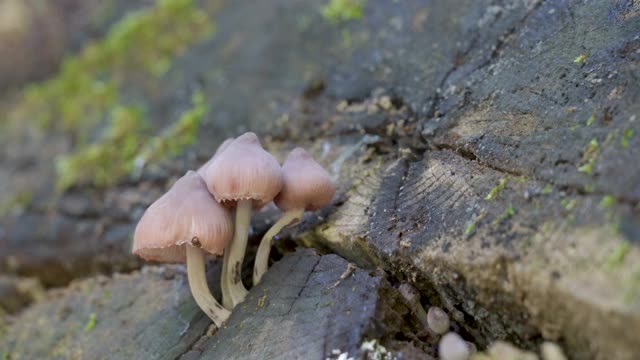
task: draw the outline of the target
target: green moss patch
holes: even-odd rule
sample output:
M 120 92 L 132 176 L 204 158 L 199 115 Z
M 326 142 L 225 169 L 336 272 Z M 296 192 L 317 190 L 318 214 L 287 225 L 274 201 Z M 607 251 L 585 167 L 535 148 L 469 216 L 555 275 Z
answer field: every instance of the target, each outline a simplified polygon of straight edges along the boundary
M 322 9 L 323 16 L 332 23 L 338 23 L 353 20 L 361 19 L 364 14 L 364 6 L 365 0 L 330 0 Z
M 28 87 L 12 118 L 18 120 L 29 119 L 42 129 L 60 132 L 71 139 L 75 145 L 71 152 L 58 157 L 56 161 L 57 187 L 61 191 L 77 184 L 91 184 L 97 186 L 108 186 L 133 172 L 135 159 L 143 157 L 148 161 L 158 161 L 167 156 L 174 156 L 194 141 L 198 126 L 206 111 L 202 93 L 193 108 L 183 114 L 174 125 L 156 132 L 145 117 L 146 97 L 142 87 L 154 88 L 169 69 L 176 58 L 198 42 L 208 38 L 213 32 L 214 28 L 207 14 L 198 7 L 195 0 L 158 0 L 154 5 L 129 14 L 113 26 L 104 38 L 89 44 L 77 55 L 65 60 L 58 75 L 44 82 Z

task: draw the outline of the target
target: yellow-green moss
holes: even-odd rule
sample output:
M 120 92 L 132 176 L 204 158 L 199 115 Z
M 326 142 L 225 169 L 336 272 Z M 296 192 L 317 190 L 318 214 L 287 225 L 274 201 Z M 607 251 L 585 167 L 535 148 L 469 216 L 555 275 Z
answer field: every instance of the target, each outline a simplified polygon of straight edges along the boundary
M 148 125 L 141 108 L 146 107 L 144 96 L 130 96 L 130 94 L 142 91 L 140 83 L 150 87 L 170 68 L 174 59 L 196 43 L 208 37 L 214 30 L 212 23 L 205 12 L 197 7 L 196 0 L 158 0 L 154 5 L 128 15 L 113 26 L 105 38 L 89 44 L 77 55 L 65 60 L 58 75 L 47 81 L 30 86 L 14 114 L 15 119 L 32 119 L 43 129 L 55 129 L 71 137 L 76 145 L 70 152 L 56 158 L 57 186 L 60 191 L 76 184 L 89 184 L 97 186 L 111 185 L 134 170 L 135 159 L 143 150 L 153 162 L 176 154 L 194 141 L 198 126 L 206 110 L 201 93 L 198 105 L 183 115 L 179 121 L 166 131 L 157 133 Z
M 570 211 L 574 209 L 577 203 L 575 199 L 572 199 L 570 200 L 566 198 L 565 198 L 561 200 L 561 205 L 568 211 Z
M 485 198 L 485 200 L 489 201 L 494 199 L 499 193 L 502 190 L 506 187 L 507 180 L 505 178 L 501 178 L 498 184 L 493 188 L 490 191 Z
M 130 14 L 113 26 L 105 38 L 86 46 L 80 54 L 65 60 L 58 75 L 50 80 L 29 87 L 26 91 L 22 114 L 33 118 L 44 128 L 53 126 L 82 135 L 89 131 L 102 118 L 105 111 L 116 105 L 120 91 L 128 77 L 134 73 L 137 77 L 142 75 L 160 76 L 168 70 L 174 58 L 185 51 L 188 47 L 210 35 L 213 29 L 210 21 L 203 11 L 197 8 L 193 0 L 158 0 L 156 5 Z
M 623 262 L 627 254 L 630 250 L 630 245 L 627 241 L 623 241 L 618 244 L 611 254 L 609 256 L 607 261 L 610 268 L 614 268 L 620 266 Z
M 495 219 L 494 220 L 492 224 L 493 225 L 495 226 L 499 224 L 503 221 L 515 215 L 515 209 L 511 204 L 502 214 Z
M 596 112 L 592 113 L 590 117 L 589 117 L 587 121 L 586 126 L 590 126 L 593 125 L 596 119 L 596 117 L 595 113 Z
M 616 200 L 614 196 L 608 195 L 607 195 L 603 197 L 599 205 L 601 208 L 605 209 L 610 207 L 616 204 Z
M 351 20 L 361 19 L 364 14 L 364 6 L 365 0 L 330 0 L 322 9 L 323 16 L 332 23 L 338 23 Z
M 140 109 L 132 107 L 117 107 L 111 111 L 110 125 L 105 135 L 99 142 L 81 146 L 72 153 L 58 157 L 55 162 L 57 177 L 57 188 L 62 191 L 75 184 L 89 184 L 97 186 L 105 186 L 112 185 L 118 180 L 132 172 L 133 168 L 133 161 L 144 140 L 143 135 L 147 124 Z
M 588 54 L 581 54 L 574 59 L 574 63 L 575 63 L 579 64 L 583 62 L 588 58 Z
M 599 152 L 599 145 L 597 139 L 592 139 L 588 145 L 584 153 L 581 161 L 578 167 L 578 171 L 584 173 L 591 175 Z
M 192 99 L 193 107 L 183 113 L 177 121 L 160 135 L 155 137 L 148 142 L 137 157 L 135 162 L 138 167 L 142 167 L 145 164 L 151 161 L 158 161 L 162 159 L 178 155 L 184 147 L 193 144 L 196 139 L 197 131 L 201 122 L 208 110 L 204 96 L 200 91 L 193 95 Z
M 18 207 L 22 207 L 23 208 L 27 206 L 31 201 L 33 197 L 33 193 L 27 190 L 22 190 L 24 191 L 19 191 L 0 205 L 0 216 L 5 216 L 13 210 Z
M 628 148 L 629 146 L 629 141 L 633 135 L 634 133 L 633 129 L 629 129 L 629 128 L 624 130 L 620 143 L 624 148 Z
M 84 332 L 89 332 L 95 328 L 97 319 L 97 314 L 94 312 L 89 315 L 89 318 L 87 323 L 84 328 Z

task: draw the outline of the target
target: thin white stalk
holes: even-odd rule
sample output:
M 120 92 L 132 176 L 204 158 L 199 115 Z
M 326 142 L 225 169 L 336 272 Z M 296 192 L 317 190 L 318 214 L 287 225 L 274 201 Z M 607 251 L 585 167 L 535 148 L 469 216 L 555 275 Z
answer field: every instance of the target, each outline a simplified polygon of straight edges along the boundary
M 247 245 L 248 237 L 248 232 L 252 211 L 252 200 L 238 200 L 236 210 L 236 217 L 234 237 L 230 247 L 226 272 L 232 306 L 233 307 L 242 302 L 248 293 L 242 282 L 241 275 L 242 266 Z
M 186 246 L 188 279 L 192 295 L 198 305 L 213 322 L 219 328 L 226 320 L 230 316 L 231 312 L 218 303 L 211 293 L 206 280 L 204 253 L 200 248 L 190 246 Z
M 226 246 L 224 252 L 223 258 L 223 262 L 221 274 L 221 280 L 222 302 L 223 306 L 227 309 L 232 310 L 233 308 L 233 304 L 231 298 L 228 277 L 227 272 L 228 274 L 228 267 L 230 249 L 232 241 L 229 241 Z
M 259 246 L 254 264 L 253 279 L 253 284 L 254 286 L 259 283 L 262 277 L 268 269 L 268 263 L 273 237 L 279 233 L 284 227 L 296 220 L 300 219 L 305 210 L 303 209 L 295 209 L 285 212 L 282 216 L 267 232 L 263 237 Z

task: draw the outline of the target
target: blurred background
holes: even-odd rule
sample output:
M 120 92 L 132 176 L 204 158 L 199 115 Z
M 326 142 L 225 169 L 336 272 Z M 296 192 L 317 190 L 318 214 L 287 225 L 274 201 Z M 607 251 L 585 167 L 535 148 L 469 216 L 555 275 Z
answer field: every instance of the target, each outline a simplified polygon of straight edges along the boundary
M 423 1 L 385 0 L 280 0 L 258 1 L 204 0 L 0 0 L 0 354 L 3 358 L 110 358 L 111 341 L 100 344 L 95 338 L 147 340 L 145 347 L 130 346 L 117 354 L 122 358 L 178 358 L 207 333 L 207 324 L 190 299 L 180 267 L 147 267 L 130 253 L 132 232 L 143 211 L 182 174 L 203 164 L 223 140 L 249 130 L 260 134 L 264 146 L 281 161 L 291 148 L 303 145 L 338 179 L 338 192 L 333 205 L 306 218 L 273 255 L 276 260 L 299 244 L 337 254 L 363 268 L 387 271 L 380 286 L 362 295 L 351 284 L 342 303 L 355 308 L 368 296 L 406 315 L 389 326 L 385 311 L 345 327 L 353 332 L 369 328 L 385 344 L 420 358 L 436 357 L 437 338 L 415 331 L 415 319 L 395 308 L 398 284 L 409 283 L 422 295 L 423 306 L 441 306 L 452 317 L 452 329 L 482 349 L 501 339 L 533 351 L 546 341 L 555 341 L 577 359 L 633 359 L 639 352 L 636 335 L 640 329 L 640 85 L 640 2 L 628 0 L 596 1 L 488 0 Z M 278 213 L 272 207 L 255 216 L 253 246 Z M 150 332 L 159 329 L 176 344 L 157 341 Z M 358 351 L 363 334 L 344 339 Z M 80 352 L 102 346 L 100 356 Z M 331 313 L 338 317 L 351 312 L 352 307 Z M 379 275 L 362 271 L 359 276 L 369 279 Z M 342 355 L 316 351 L 333 359 Z

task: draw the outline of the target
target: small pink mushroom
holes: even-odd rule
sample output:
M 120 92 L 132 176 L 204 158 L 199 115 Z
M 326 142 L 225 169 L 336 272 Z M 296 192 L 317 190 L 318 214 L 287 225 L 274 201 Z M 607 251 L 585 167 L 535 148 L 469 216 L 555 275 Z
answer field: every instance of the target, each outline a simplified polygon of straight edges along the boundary
M 133 253 L 147 260 L 163 262 L 186 262 L 189 283 L 193 297 L 199 306 L 219 328 L 231 313 L 217 302 L 211 294 L 206 280 L 204 254 L 221 255 L 233 235 L 233 223 L 228 210 L 218 204 L 208 191 L 204 181 L 195 171 L 189 171 L 173 185 L 169 191 L 149 206 L 138 223 L 134 234 Z
M 300 219 L 305 210 L 316 210 L 330 203 L 335 193 L 335 187 L 327 171 L 319 164 L 302 148 L 296 148 L 290 152 L 282 167 L 284 182 L 282 189 L 274 200 L 276 205 L 286 213 L 274 224 L 264 236 L 259 246 L 255 261 L 253 277 L 254 285 L 258 283 L 268 268 L 268 261 L 272 239 L 285 226 L 296 220 Z
M 222 277 L 223 303 L 229 304 L 233 307 L 244 300 L 247 292 L 241 280 L 241 270 L 248 239 L 248 231 L 253 206 L 259 208 L 272 201 L 282 188 L 283 180 L 281 167 L 275 158 L 263 149 L 256 134 L 250 132 L 242 135 L 234 140 L 218 155 L 204 171 L 204 177 L 209 190 L 221 204 L 231 206 L 236 205 L 236 218 L 234 236 L 225 260 Z M 228 288 L 224 285 L 226 280 Z

